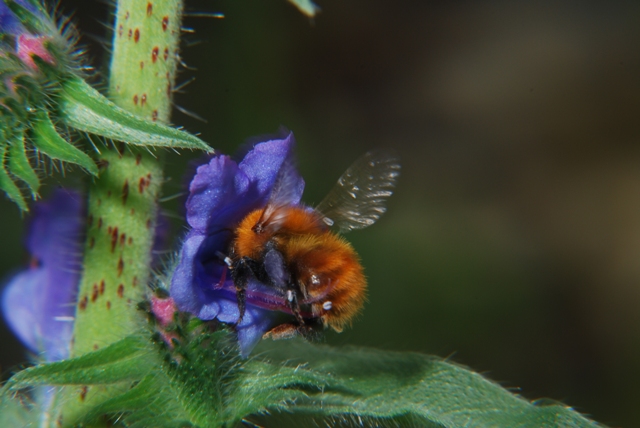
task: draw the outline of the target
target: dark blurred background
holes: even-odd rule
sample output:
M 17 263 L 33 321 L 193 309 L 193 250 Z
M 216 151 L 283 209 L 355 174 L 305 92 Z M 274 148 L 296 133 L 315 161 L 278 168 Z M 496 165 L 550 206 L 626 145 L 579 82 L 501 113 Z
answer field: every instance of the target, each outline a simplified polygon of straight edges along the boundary
M 610 426 L 636 426 L 640 369 L 640 3 L 633 1 L 522 1 L 319 0 L 323 11 L 312 23 L 283 0 L 187 0 L 188 12 L 224 12 L 225 20 L 186 17 L 184 24 L 197 32 L 186 34 L 183 55 L 186 64 L 198 70 L 183 70 L 180 81 L 198 78 L 174 98 L 179 106 L 207 119 L 206 124 L 176 111 L 172 119 L 223 152 L 233 152 L 247 137 L 273 132 L 282 124 L 295 132 L 308 203 L 317 203 L 354 159 L 372 147 L 395 147 L 403 158 L 403 174 L 386 216 L 372 228 L 348 235 L 362 257 L 370 283 L 369 302 L 353 328 L 341 334 L 327 333 L 325 341 L 334 345 L 355 344 L 436 354 L 469 366 L 532 399 L 551 396 Z M 61 0 L 63 12 L 74 12 L 94 64 L 105 70 L 108 5 L 98 2 Z M 21 248 L 22 221 L 16 208 L 4 198 L 0 202 L 0 275 L 5 275 L 29 259 Z M 193 154 L 169 155 L 165 197 L 181 193 L 185 167 Z M 2 330 L 1 370 L 5 377 L 25 358 L 18 342 Z M 81 179 L 71 174 L 50 179 L 47 188 Z M 162 205 L 175 218 L 182 213 L 177 198 Z M 183 233 L 185 224 L 175 219 L 175 235 Z

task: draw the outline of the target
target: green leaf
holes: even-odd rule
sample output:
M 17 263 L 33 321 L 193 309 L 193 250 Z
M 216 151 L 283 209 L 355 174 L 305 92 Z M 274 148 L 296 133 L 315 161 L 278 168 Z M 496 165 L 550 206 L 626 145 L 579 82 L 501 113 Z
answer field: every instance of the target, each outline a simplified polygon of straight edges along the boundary
M 62 119 L 66 124 L 79 130 L 131 144 L 145 146 L 182 148 L 203 150 L 209 153 L 213 151 L 205 142 L 190 134 L 158 123 L 145 120 L 117 106 L 107 99 L 81 79 L 77 78 L 71 78 L 63 84 L 60 101 L 60 114 Z
M 24 134 L 19 135 L 14 137 L 10 143 L 9 154 L 9 168 L 12 174 L 26 183 L 29 187 L 34 198 L 36 197 L 40 184 L 38 177 L 29 162 L 26 152 L 24 141 Z
M 45 384 L 62 385 L 120 385 L 120 388 L 104 389 L 100 400 L 93 400 L 74 424 L 88 426 L 107 415 L 117 418 L 130 427 L 230 427 L 244 421 L 270 426 L 283 426 L 281 419 L 296 421 L 292 426 L 305 426 L 320 422 L 332 425 L 403 426 L 407 425 L 436 428 L 485 427 L 533 428 L 550 427 L 596 428 L 601 426 L 567 407 L 554 402 L 544 405 L 529 402 L 468 369 L 438 358 L 414 353 L 398 353 L 351 347 L 335 348 L 294 341 L 261 344 L 255 357 L 243 361 L 239 356 L 235 334 L 213 322 L 192 324 L 183 322 L 170 331 L 174 338 L 170 347 L 161 339 L 154 345 L 136 336 L 130 336 L 105 348 L 70 360 L 38 366 L 19 373 L 8 382 L 5 390 L 16 391 L 25 387 Z
M 129 428 L 145 428 L 151 426 L 160 428 L 185 427 L 195 426 L 190 423 L 190 416 L 184 409 L 180 407 L 175 395 L 177 391 L 171 387 L 171 380 L 158 373 L 154 373 L 145 377 L 131 389 L 124 393 L 105 401 L 88 412 L 84 420 L 88 422 L 94 420 L 105 414 L 120 415 Z
M 79 165 L 93 175 L 98 175 L 98 168 L 93 160 L 85 153 L 68 142 L 59 135 L 54 125 L 46 112 L 40 111 L 32 129 L 33 136 L 32 141 L 33 145 L 45 154 L 51 158 Z
M 102 349 L 74 358 L 57 362 L 39 365 L 19 372 L 10 379 L 7 385 L 10 389 L 15 390 L 37 385 L 85 385 L 108 384 L 130 380 L 138 380 L 143 378 L 151 369 L 145 356 L 150 352 L 142 340 L 134 336 L 130 336 Z
M 421 426 L 452 427 L 600 427 L 563 404 L 537 405 L 521 398 L 469 369 L 438 358 L 414 353 L 401 353 L 351 347 L 334 348 L 297 341 L 262 345 L 272 349 L 264 355 L 274 364 L 281 364 L 281 370 L 287 371 L 291 377 L 283 387 L 288 391 L 297 390 L 302 393 L 294 401 L 272 404 L 271 409 L 336 420 L 351 419 L 408 420 Z M 325 385 L 320 388 L 316 381 L 309 382 L 310 372 L 318 379 L 324 379 Z M 292 375 L 291 367 L 297 368 Z M 297 376 L 298 383 L 292 383 Z
M 0 142 L 0 189 L 4 190 L 7 196 L 17 204 L 21 211 L 25 212 L 29 210 L 21 192 L 5 169 L 6 145 Z
M 298 8 L 300 12 L 311 18 L 312 18 L 321 10 L 318 6 L 310 0 L 287 0 L 291 3 Z

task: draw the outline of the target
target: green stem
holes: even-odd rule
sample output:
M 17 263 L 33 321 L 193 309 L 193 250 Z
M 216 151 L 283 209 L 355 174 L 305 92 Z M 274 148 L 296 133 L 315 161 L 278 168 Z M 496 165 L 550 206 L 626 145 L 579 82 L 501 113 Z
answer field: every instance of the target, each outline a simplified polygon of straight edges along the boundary
M 101 171 L 89 188 L 88 221 L 87 240 L 85 245 L 84 266 L 78 297 L 72 349 L 72 356 L 78 356 L 106 346 L 138 330 L 140 326 L 140 315 L 136 308 L 137 303 L 143 298 L 150 275 L 150 264 L 157 210 L 156 204 L 162 180 L 162 165 L 156 154 L 137 148 L 125 148 L 117 142 L 114 147 L 104 150 L 98 162 Z M 109 87 L 109 95 L 118 106 L 154 121 L 167 122 L 170 114 L 172 89 L 176 69 L 182 7 L 182 0 L 118 0 L 117 5 Z M 60 420 L 63 426 L 72 426 L 79 422 L 90 407 L 128 385 L 109 388 L 69 387 L 64 393 L 65 397 Z

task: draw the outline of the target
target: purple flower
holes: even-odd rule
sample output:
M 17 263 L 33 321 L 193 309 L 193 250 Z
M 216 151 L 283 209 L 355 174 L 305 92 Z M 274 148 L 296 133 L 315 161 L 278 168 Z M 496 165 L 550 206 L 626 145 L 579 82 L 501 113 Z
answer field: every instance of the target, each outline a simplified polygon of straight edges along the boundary
M 32 257 L 31 266 L 10 279 L 2 295 L 2 311 L 8 324 L 23 343 L 33 352 L 41 353 L 46 361 L 57 361 L 68 357 L 73 325 L 77 289 L 81 268 L 81 249 L 84 215 L 83 199 L 77 193 L 58 188 L 49 199 L 35 204 L 26 245 Z
M 186 203 L 188 223 L 191 227 L 185 239 L 178 264 L 172 278 L 171 294 L 179 310 L 187 311 L 204 320 L 216 319 L 224 323 L 235 324 L 240 316 L 234 283 L 220 255 L 227 254 L 232 238 L 232 230 L 249 212 L 266 205 L 277 178 L 288 187 L 287 202 L 293 204 L 299 203 L 305 183 L 294 167 L 293 156 L 294 138 L 291 132 L 286 137 L 256 144 L 239 163 L 224 155 L 214 157 L 207 163 L 199 167 L 189 187 L 190 195 Z M 286 308 L 285 301 L 256 280 L 249 280 L 246 292 L 246 311 L 241 321 L 236 327 L 241 354 L 247 356 L 263 334 L 276 324 L 281 314 L 273 310 Z

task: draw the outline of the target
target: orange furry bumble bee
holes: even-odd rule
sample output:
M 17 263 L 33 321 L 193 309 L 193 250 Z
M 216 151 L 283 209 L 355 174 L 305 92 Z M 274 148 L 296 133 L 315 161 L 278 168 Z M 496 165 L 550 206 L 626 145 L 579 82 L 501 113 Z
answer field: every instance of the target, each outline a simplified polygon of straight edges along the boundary
M 342 233 L 371 226 L 386 211 L 385 204 L 399 176 L 400 166 L 398 159 L 394 154 L 383 151 L 367 152 L 343 174 L 324 200 L 315 208 L 289 203 L 291 187 L 284 176 L 278 176 L 266 207 L 252 211 L 241 220 L 234 232 L 228 256 L 223 259 L 229 268 L 235 285 L 239 311 L 238 325 L 245 314 L 247 283 L 253 278 L 273 289 L 284 301 L 288 312 L 295 316 L 295 321 L 279 325 L 263 335 L 276 339 L 287 338 L 300 333 L 304 335 L 317 325 L 329 327 L 339 332 L 360 312 L 366 297 L 366 280 L 357 253 L 345 239 L 331 230 Z

